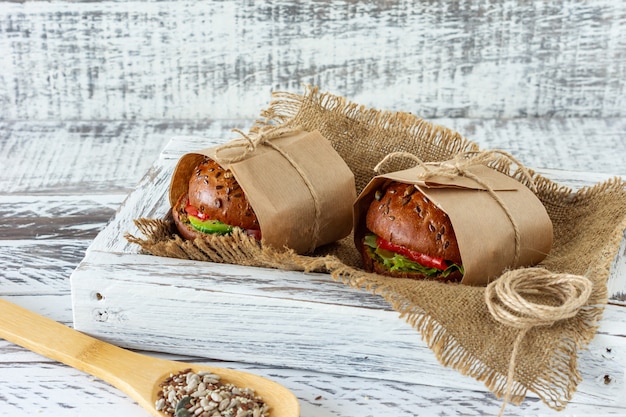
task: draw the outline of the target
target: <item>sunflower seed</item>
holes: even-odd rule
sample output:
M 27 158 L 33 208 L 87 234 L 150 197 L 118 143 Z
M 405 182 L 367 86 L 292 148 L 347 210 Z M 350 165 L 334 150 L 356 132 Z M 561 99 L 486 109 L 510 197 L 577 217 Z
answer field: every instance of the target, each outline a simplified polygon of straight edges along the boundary
M 410 185 L 408 185 L 405 189 L 403 196 L 403 197 L 407 197 L 412 195 L 415 191 L 416 189 L 414 186 Z
M 255 395 L 254 390 L 221 383 L 219 376 L 207 372 L 195 373 L 190 370 L 185 370 L 176 374 L 172 374 L 160 384 L 161 389 L 154 406 L 157 410 L 169 416 L 226 417 L 268 417 L 269 408 L 259 396 Z

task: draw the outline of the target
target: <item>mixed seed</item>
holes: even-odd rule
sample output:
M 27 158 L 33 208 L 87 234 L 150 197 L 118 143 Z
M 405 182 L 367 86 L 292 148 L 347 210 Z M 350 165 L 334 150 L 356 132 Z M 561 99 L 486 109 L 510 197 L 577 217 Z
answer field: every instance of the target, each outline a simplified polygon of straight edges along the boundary
M 190 368 L 172 375 L 160 384 L 161 389 L 155 404 L 156 409 L 166 415 L 176 417 L 269 417 L 269 408 L 259 396 L 255 395 L 254 390 L 247 388 L 242 388 L 226 383 L 222 383 L 219 376 L 208 372 L 194 372 Z

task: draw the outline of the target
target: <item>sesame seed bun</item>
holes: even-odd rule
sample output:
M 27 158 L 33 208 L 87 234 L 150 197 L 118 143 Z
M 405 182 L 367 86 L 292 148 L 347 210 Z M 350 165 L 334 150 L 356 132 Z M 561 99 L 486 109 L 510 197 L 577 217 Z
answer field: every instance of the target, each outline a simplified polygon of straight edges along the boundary
M 441 258 L 452 263 L 461 264 L 461 258 L 457 242 L 451 222 L 447 214 L 439 208 L 413 185 L 396 182 L 392 182 L 383 189 L 378 190 L 368 209 L 365 220 L 365 227 L 370 231 L 388 242 L 434 257 Z M 410 272 L 390 271 L 371 257 L 368 249 L 363 243 L 361 249 L 365 270 L 391 276 L 414 278 L 425 278 L 422 274 Z M 461 279 L 459 273 L 452 277 Z
M 259 230 L 258 220 L 243 191 L 231 171 L 223 168 L 207 156 L 194 170 L 189 180 L 189 186 L 188 193 L 180 196 L 172 211 L 173 218 L 177 228 L 184 238 L 192 240 L 200 233 L 189 224 L 186 209 L 188 204 L 194 207 L 208 219 L 217 220 L 228 225 L 245 229 Z

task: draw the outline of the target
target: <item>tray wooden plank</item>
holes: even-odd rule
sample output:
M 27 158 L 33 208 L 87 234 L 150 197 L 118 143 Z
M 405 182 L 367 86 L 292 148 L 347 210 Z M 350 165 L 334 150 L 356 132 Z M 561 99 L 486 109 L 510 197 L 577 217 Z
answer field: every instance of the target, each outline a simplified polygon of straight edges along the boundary
M 95 239 L 71 277 L 72 301 L 75 328 L 113 343 L 130 348 L 294 368 L 329 373 L 456 389 L 484 390 L 482 383 L 442 368 L 416 332 L 379 297 L 338 283 L 326 274 L 304 273 L 157 257 L 137 253 L 139 249 L 122 238 L 125 232 L 138 233 L 132 221 L 139 217 L 162 217 L 169 209 L 167 195 L 173 165 L 186 150 L 207 146 L 220 141 L 188 136 L 173 138 L 136 188 L 125 200 L 114 217 Z M 579 391 L 595 404 L 605 404 L 612 395 L 597 384 L 599 375 L 621 375 L 625 365 L 606 353 L 608 349 L 626 349 L 622 328 L 626 323 L 626 309 L 618 305 L 610 305 L 597 336 L 581 359 L 580 369 L 585 376 Z M 623 292 L 625 275 L 617 272 L 613 277 L 614 287 Z M 571 177 L 584 186 L 584 176 L 571 176 L 563 171 L 553 171 L 563 178 Z M 616 379 L 611 388 L 623 383 L 623 379 Z M 601 175 L 588 176 L 596 181 Z
M 206 263 L 141 255 L 92 252 L 72 275 L 74 326 L 78 329 L 123 346 L 132 348 L 256 363 L 423 384 L 470 389 L 483 389 L 482 384 L 467 378 L 459 378 L 456 372 L 444 371 L 416 332 L 379 298 L 362 291 L 354 290 L 334 281 L 327 274 L 304 274 L 260 268 L 243 268 L 231 265 Z M 583 364 L 586 371 L 596 374 L 600 371 L 610 375 L 619 375 L 626 364 L 613 363 L 601 355 L 608 345 L 620 350 L 626 348 L 626 341 L 618 335 L 626 322 L 624 307 L 610 306 L 610 310 L 602 322 L 600 333 Z

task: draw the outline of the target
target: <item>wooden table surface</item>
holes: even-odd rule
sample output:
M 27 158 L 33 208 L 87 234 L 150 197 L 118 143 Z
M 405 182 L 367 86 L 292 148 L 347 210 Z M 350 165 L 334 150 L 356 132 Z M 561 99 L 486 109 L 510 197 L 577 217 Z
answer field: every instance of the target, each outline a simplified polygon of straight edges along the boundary
M 249 127 L 274 90 L 301 92 L 300 83 L 312 83 L 366 105 L 416 113 L 458 131 L 484 148 L 505 150 L 559 182 L 575 188 L 626 173 L 626 120 L 625 115 L 626 44 L 623 33 L 626 11 L 624 3 L 607 0 L 584 6 L 561 0 L 550 9 L 541 1 L 482 2 L 472 9 L 440 2 L 339 2 L 332 12 L 320 3 L 294 9 L 284 0 L 264 7 L 236 2 L 115 2 L 0 2 L 0 293 L 1 297 L 72 327 L 73 321 L 69 278 L 89 247 L 173 136 L 192 135 L 213 138 L 232 138 L 231 128 Z M 351 375 L 159 353 L 155 355 L 241 369 L 271 377 L 291 389 L 299 397 L 302 417 L 334 417 L 404 415 L 496 415 L 502 402 L 473 381 L 441 366 L 440 373 L 456 383 L 449 389 L 436 384 L 410 383 Z M 132 400 L 102 381 L 0 339 L 0 415 L 84 416 L 148 416 Z M 521 406 L 508 405 L 506 415 L 573 416 L 577 415 L 626 416 L 626 304 L 619 292 L 612 297 L 595 338 L 580 357 L 579 367 L 583 380 L 565 411 L 554 412 L 530 394 Z M 414 27 L 422 28 L 411 36 L 402 36 Z M 456 62 L 456 70 L 449 70 L 445 62 Z
M 0 260 L 0 296 L 55 320 L 72 325 L 69 276 L 85 255 L 85 250 L 145 172 L 170 137 L 189 130 L 169 126 L 156 129 L 141 123 L 135 123 L 117 131 L 115 140 L 105 133 L 97 134 L 86 148 L 77 123 L 69 123 L 44 132 L 27 132 L 22 124 L 3 124 L 0 154 L 2 166 L 11 168 L 3 171 L 2 180 Z M 346 416 L 411 414 L 419 407 L 421 415 L 468 415 L 497 414 L 500 402 L 486 390 L 477 390 L 473 381 L 467 380 L 468 390 L 378 380 L 368 377 L 339 375 L 242 363 L 218 363 L 209 359 L 183 358 L 189 360 L 242 369 L 268 376 L 291 388 L 301 401 L 303 416 Z M 108 415 L 143 416 L 147 414 L 116 389 L 83 373 L 53 362 L 0 340 L 0 414 L 34 413 L 46 415 Z M 583 381 L 568 408 L 560 414 L 552 411 L 531 395 L 520 407 L 508 406 L 510 414 L 577 415 L 600 411 L 604 415 L 624 415 L 624 379 L 626 367 L 626 308 L 616 303 L 608 306 L 598 334 L 580 360 Z M 570 177 L 573 184 L 604 179 L 607 174 L 581 162 L 576 176 L 569 171 L 553 171 L 554 175 L 564 182 Z M 612 151 L 596 152 L 592 158 L 603 166 L 624 166 L 624 144 Z M 216 137 L 227 137 L 231 135 L 222 124 L 214 123 L 202 128 Z M 441 367 L 444 377 L 456 379 L 462 387 L 465 377 Z M 455 120 L 460 131 L 477 129 L 475 122 Z M 525 153 L 519 157 L 531 164 L 538 163 L 541 156 Z M 577 168 L 569 158 L 567 163 L 553 162 L 552 169 Z M 134 134 L 145 129 L 154 129 L 149 140 L 142 140 Z M 38 169 L 24 169 L 35 161 Z M 506 148 L 515 144 L 503 142 L 499 148 Z M 236 124 L 245 125 L 251 120 L 238 120 Z M 77 164 L 73 170 L 67 164 Z

